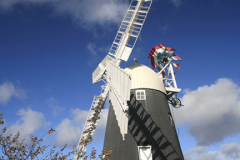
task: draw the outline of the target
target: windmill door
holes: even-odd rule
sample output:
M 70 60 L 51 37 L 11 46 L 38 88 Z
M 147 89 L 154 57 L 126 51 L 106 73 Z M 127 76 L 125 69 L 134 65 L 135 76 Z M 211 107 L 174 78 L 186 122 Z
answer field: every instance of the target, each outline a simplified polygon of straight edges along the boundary
M 139 153 L 139 160 L 152 160 L 152 157 L 151 146 L 140 146 L 138 147 Z

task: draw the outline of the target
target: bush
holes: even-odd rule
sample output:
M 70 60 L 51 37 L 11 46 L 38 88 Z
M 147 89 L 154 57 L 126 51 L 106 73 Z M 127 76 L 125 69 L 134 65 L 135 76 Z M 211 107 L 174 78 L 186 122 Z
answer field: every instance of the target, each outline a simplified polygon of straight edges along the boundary
M 25 142 L 24 144 L 25 139 L 20 140 L 19 138 L 20 134 L 19 130 L 14 136 L 11 134 L 7 136 L 4 136 L 5 131 L 6 133 L 6 127 L 2 129 L 2 130 L 2 131 L 0 135 L 0 145 L 2 152 L 4 156 L 1 156 L 0 159 L 5 159 L 6 157 L 10 160 L 22 160 L 35 159 L 40 160 L 38 159 L 49 160 L 64 160 L 71 156 L 77 155 L 77 159 L 81 159 L 86 160 L 89 158 L 92 159 L 96 159 L 96 151 L 94 147 L 89 155 L 86 155 L 86 153 L 80 154 L 77 149 L 76 145 L 74 145 L 72 151 L 68 152 L 67 154 L 63 154 L 63 152 L 66 148 L 67 147 L 66 143 L 60 150 L 57 150 L 55 144 L 52 148 L 50 144 L 48 145 L 42 145 L 43 139 L 45 136 L 54 132 L 56 130 L 51 128 L 51 129 L 46 132 L 41 138 L 34 137 L 33 135 L 30 135 L 30 143 L 28 146 Z M 98 156 L 98 159 L 104 160 L 109 159 L 111 152 L 112 154 L 112 149 L 106 151 L 105 148 L 102 152 L 102 154 Z M 92 137 L 89 137 L 88 139 L 84 141 L 83 140 L 79 143 L 86 145 L 92 142 Z M 0 115 L 0 125 L 4 124 L 4 122 L 2 118 L 3 114 L 1 112 Z

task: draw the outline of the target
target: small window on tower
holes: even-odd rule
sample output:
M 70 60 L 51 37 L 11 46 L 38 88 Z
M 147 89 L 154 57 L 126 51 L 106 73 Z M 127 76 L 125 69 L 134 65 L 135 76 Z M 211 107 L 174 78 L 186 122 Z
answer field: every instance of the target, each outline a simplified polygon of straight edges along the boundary
M 139 100 L 146 100 L 146 95 L 145 90 L 136 90 L 136 99 Z
M 138 146 L 139 158 L 139 160 L 152 160 L 152 155 L 151 146 Z

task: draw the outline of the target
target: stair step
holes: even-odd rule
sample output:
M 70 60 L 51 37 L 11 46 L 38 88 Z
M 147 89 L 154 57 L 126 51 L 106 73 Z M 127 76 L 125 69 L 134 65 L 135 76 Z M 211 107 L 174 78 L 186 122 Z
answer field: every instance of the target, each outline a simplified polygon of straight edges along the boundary
M 140 6 L 140 8 L 147 9 L 151 8 L 150 7 Z
M 143 23 L 135 22 L 133 22 L 133 24 L 138 25 L 143 25 Z
M 146 15 L 137 15 L 135 16 L 142 17 L 146 17 Z
M 123 34 L 126 32 L 118 31 L 119 32 Z M 119 40 L 120 40 L 120 39 L 119 38 Z
M 138 28 L 136 29 L 141 29 L 141 27 L 138 27 L 134 26 L 133 29 Z
M 102 99 L 102 96 L 100 95 L 98 96 L 94 96 L 95 98 Z
M 129 25 L 123 24 L 121 24 L 121 26 L 125 26 L 128 27 L 130 25 L 128 24 Z
M 148 11 L 140 10 L 137 11 L 140 13 L 148 13 Z
M 137 38 L 138 36 L 139 35 L 135 35 L 131 34 L 130 36 Z
M 132 9 L 128 9 L 127 12 L 130 11 L 131 12 L 135 12 L 137 10 Z

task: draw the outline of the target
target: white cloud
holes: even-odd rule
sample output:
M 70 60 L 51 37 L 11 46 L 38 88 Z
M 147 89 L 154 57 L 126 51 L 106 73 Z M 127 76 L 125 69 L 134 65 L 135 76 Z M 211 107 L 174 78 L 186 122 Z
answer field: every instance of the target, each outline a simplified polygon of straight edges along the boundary
M 3 105 L 7 104 L 11 99 L 13 97 L 15 97 L 21 99 L 27 98 L 26 92 L 22 89 L 20 89 L 17 85 L 16 87 L 10 82 L 5 82 L 1 85 L 0 86 L 0 106 L 1 104 Z
M 184 156 L 186 160 L 227 160 L 240 160 L 240 145 L 236 143 L 228 143 L 230 144 L 225 144 L 221 146 L 221 150 L 219 151 L 209 151 L 207 147 L 203 147 L 199 146 L 192 149 L 184 153 Z
M 81 133 L 80 128 L 73 124 L 72 121 L 66 118 L 56 127 L 56 130 L 57 134 L 55 138 L 55 144 L 58 146 L 63 146 L 64 144 L 68 144 L 68 146 L 72 146 L 72 145 L 77 143 L 79 139 Z
M 47 101 L 48 106 L 51 108 L 52 108 L 53 112 L 53 114 L 55 117 L 61 114 L 65 109 L 66 108 L 61 107 L 58 105 L 58 101 L 53 97 L 50 97 Z
M 190 150 L 185 153 L 186 155 L 197 154 L 199 155 L 200 154 L 204 153 L 208 151 L 206 147 L 199 146 L 197 147 L 196 147 Z
M 72 110 L 70 111 L 73 116 L 72 122 L 78 125 L 79 125 L 83 126 L 85 123 L 86 119 L 88 115 L 88 112 L 90 111 L 86 110 L 81 110 L 77 108 L 78 109 Z
M 55 8 L 55 12 L 58 14 L 67 14 L 71 16 L 73 20 L 78 22 L 83 23 L 86 25 L 93 23 L 101 24 L 102 25 L 106 23 L 118 23 L 122 20 L 128 6 L 128 2 L 121 0 L 97 0 L 99 1 L 93 0 L 80 0 L 82 1 L 76 0 L 71 0 L 70 2 L 68 1 L 61 1 L 57 4 Z
M 2 8 L 2 10 L 8 11 L 14 9 L 15 4 L 21 4 L 26 6 L 29 5 L 36 5 L 47 4 L 51 6 L 52 6 L 52 13 L 56 14 L 57 15 L 66 15 L 70 17 L 75 23 L 83 25 L 87 28 L 93 24 L 98 24 L 103 25 L 107 23 L 113 23 L 118 24 L 122 20 L 128 6 L 128 1 L 126 0 L 96 0 L 61 0 L 1 0 L 0 3 L 0 8 Z
M 96 45 L 95 44 L 90 42 L 87 46 L 87 48 L 90 52 L 89 53 L 94 56 L 97 56 Z
M 108 53 L 110 47 L 97 47 L 96 44 L 90 42 L 86 47 L 87 48 L 89 52 L 87 53 L 89 54 L 91 58 L 89 59 L 87 63 L 89 66 L 93 66 L 93 64 L 96 68 L 95 64 L 96 66 L 96 62 L 97 62 L 103 59 L 103 58 L 99 56 L 99 52 L 100 53 L 104 52 L 106 56 L 106 53 Z
M 224 156 L 220 153 L 217 151 L 208 151 L 208 148 L 206 147 L 196 147 L 192 149 L 191 150 L 184 153 L 184 156 L 185 160 L 224 160 Z
M 181 5 L 182 5 L 182 0 L 171 0 L 172 3 L 177 7 Z
M 221 146 L 221 152 L 225 155 L 226 159 L 229 159 L 240 160 L 240 145 L 237 143 L 229 143 L 231 144 L 226 144 Z
M 240 94 L 240 88 L 229 79 L 223 78 L 217 80 L 215 84 L 208 86 L 199 87 L 197 90 L 191 91 L 186 92 L 182 99 L 182 103 L 184 106 L 179 111 L 175 113 L 176 117 L 176 124 L 180 125 L 183 124 L 187 124 L 189 128 L 189 132 L 196 140 L 199 145 L 208 145 L 217 142 L 222 141 L 226 137 L 240 132 L 240 128 L 238 127 L 240 123 L 240 102 L 239 98 Z
M 71 146 L 78 143 L 79 141 L 80 136 L 82 132 L 82 128 L 83 128 L 87 118 L 88 114 L 89 111 L 77 109 L 73 110 L 71 110 L 71 113 L 73 117 L 72 119 L 67 119 L 69 118 L 64 119 L 56 128 L 57 135 L 56 135 L 55 139 L 55 143 L 57 146 L 61 146 L 65 144 L 66 144 L 69 146 Z M 104 109 L 102 112 L 100 121 L 99 122 L 96 127 L 95 134 L 94 132 L 93 139 L 96 140 L 102 136 L 105 129 L 106 125 L 108 110 L 109 109 Z
M 18 131 L 20 131 L 20 139 L 24 138 L 28 138 L 30 134 L 32 134 L 39 130 L 39 129 L 43 128 L 47 128 L 50 124 L 50 122 L 46 122 L 44 116 L 41 112 L 34 111 L 31 109 L 20 109 L 19 111 L 18 109 L 17 115 L 21 116 L 19 117 L 21 118 L 17 120 L 17 122 L 9 127 L 7 127 L 7 132 L 5 132 L 9 135 L 10 134 L 16 135 L 14 134 Z

